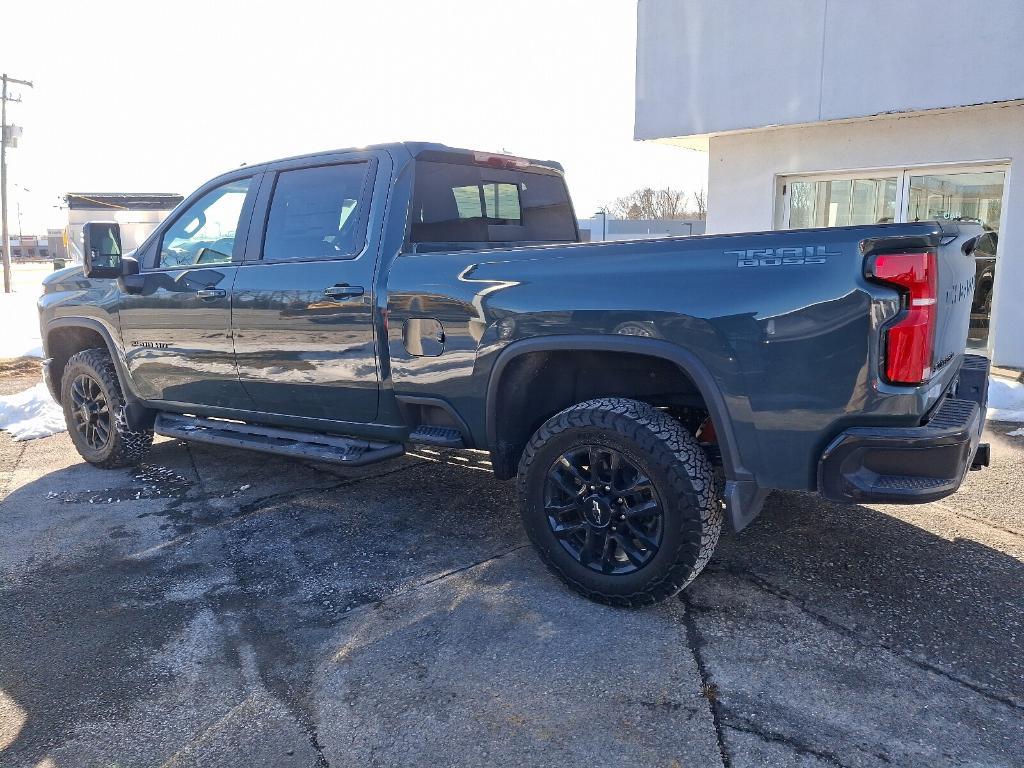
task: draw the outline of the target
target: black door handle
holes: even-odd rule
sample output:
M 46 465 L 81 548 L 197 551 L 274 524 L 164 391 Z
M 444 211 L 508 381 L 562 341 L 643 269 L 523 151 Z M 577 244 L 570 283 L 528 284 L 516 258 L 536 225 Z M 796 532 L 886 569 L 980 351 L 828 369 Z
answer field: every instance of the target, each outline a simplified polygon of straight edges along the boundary
M 226 295 L 226 291 L 223 289 L 205 288 L 207 289 L 200 289 L 196 291 L 196 296 L 201 299 L 205 299 L 222 298 Z
M 353 286 L 346 284 L 338 284 L 333 286 L 329 287 L 324 290 L 325 295 L 332 298 L 339 299 L 362 296 L 365 289 L 361 286 Z

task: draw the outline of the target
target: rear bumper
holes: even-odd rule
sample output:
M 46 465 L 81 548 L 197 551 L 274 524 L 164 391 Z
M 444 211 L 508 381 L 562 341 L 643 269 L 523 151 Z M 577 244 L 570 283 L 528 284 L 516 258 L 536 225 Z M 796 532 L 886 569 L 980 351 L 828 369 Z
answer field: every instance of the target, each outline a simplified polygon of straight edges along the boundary
M 824 451 L 818 465 L 818 490 L 827 499 L 846 502 L 922 503 L 945 497 L 955 492 L 969 468 L 988 465 L 988 447 L 979 443 L 984 424 L 987 400 L 989 361 L 981 356 L 967 355 L 951 388 L 921 426 L 902 428 L 882 428 L 860 427 L 848 429 L 835 438 Z

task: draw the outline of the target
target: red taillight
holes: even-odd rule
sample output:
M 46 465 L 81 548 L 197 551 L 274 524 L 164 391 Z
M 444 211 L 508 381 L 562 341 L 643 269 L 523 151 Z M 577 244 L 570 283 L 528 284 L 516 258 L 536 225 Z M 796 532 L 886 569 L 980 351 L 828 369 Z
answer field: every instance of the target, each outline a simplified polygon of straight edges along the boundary
M 878 281 L 900 288 L 903 299 L 903 309 L 899 317 L 886 331 L 885 368 L 886 377 L 890 382 L 898 384 L 920 384 L 931 377 L 936 320 L 937 282 L 937 257 L 934 251 L 915 253 L 880 254 L 873 257 L 869 270 L 871 277 Z

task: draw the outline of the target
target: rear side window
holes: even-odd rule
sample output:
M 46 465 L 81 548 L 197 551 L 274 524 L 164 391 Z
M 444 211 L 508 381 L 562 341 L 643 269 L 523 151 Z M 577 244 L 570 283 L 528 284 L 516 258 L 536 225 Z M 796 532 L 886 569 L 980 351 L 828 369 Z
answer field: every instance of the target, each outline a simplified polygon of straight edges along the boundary
M 467 243 L 576 241 L 576 225 L 564 181 L 559 175 L 430 161 L 417 161 L 410 239 L 414 243 Z
M 364 162 L 299 169 L 281 172 L 277 177 L 268 217 L 262 259 L 270 261 L 353 258 L 363 246 L 359 212 L 362 194 L 367 176 L 368 164 Z

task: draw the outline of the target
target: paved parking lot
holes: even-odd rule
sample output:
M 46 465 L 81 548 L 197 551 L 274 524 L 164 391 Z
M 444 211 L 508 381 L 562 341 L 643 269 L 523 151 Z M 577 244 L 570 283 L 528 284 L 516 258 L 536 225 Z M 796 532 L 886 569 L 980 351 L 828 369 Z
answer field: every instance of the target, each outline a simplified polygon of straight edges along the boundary
M 860 766 L 1021 765 L 1024 740 L 1024 440 L 993 430 L 995 468 L 972 475 L 958 497 L 919 508 L 838 506 L 796 493 L 773 494 L 763 515 L 742 535 L 726 535 L 711 566 L 680 599 L 637 612 L 597 606 L 569 593 L 541 567 L 520 531 L 512 487 L 489 476 L 481 453 L 422 452 L 358 471 L 161 440 L 142 470 L 98 471 L 80 462 L 66 434 L 22 444 L 0 439 L 0 766 L 248 766 L 459 765 Z

